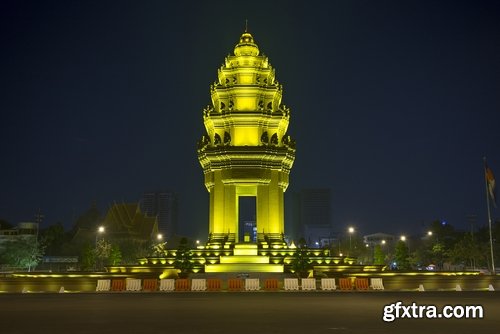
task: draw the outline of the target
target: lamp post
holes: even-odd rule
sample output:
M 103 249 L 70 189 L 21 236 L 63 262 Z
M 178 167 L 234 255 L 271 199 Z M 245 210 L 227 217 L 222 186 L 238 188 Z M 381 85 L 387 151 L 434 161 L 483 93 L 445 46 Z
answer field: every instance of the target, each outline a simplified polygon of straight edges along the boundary
M 95 246 L 97 249 L 97 243 L 99 235 L 101 235 L 105 233 L 105 227 L 103 226 L 99 226 L 97 229 L 96 233 L 95 242 Z
M 351 256 L 352 250 L 352 235 L 355 231 L 354 226 L 353 228 L 352 226 L 348 228 L 349 238 L 349 256 Z
M 409 253 L 410 251 L 410 244 L 408 239 L 407 241 L 407 237 L 405 235 L 401 235 L 400 240 L 406 243 L 408 250 Z
M 96 252 L 94 260 L 94 270 L 97 270 L 99 256 L 97 255 L 101 252 L 97 249 L 97 244 L 99 235 L 103 235 L 105 232 L 105 227 L 101 225 L 100 227 L 99 225 L 96 231 L 95 242 L 95 252 Z M 102 267 L 102 264 L 99 264 L 99 268 Z

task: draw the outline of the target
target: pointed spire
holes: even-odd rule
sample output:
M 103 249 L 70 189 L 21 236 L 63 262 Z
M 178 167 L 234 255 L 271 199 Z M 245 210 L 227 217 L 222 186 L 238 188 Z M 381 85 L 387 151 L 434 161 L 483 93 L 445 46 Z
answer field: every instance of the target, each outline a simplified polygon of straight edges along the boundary
M 245 19 L 245 33 L 249 32 L 248 31 L 248 19 Z

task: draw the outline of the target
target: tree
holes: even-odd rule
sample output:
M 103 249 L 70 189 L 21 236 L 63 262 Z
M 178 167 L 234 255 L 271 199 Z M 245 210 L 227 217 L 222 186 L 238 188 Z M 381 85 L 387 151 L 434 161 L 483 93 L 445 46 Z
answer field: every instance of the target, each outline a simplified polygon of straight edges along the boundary
M 4 219 L 0 219 L 0 230 L 4 230 L 11 229 L 13 228 L 12 224 L 11 224 L 5 220 Z
M 151 245 L 149 241 L 136 240 L 132 239 L 123 239 L 115 242 L 119 245 L 122 256 L 121 263 L 124 264 L 136 264 L 138 258 L 146 257 L 151 255 Z
M 447 252 L 444 243 L 440 242 L 436 242 L 432 247 L 431 252 L 431 258 L 432 260 L 436 265 L 438 269 L 443 269 L 443 266 L 446 258 Z
M 303 242 L 299 241 L 299 244 L 294 253 L 292 261 L 290 262 L 291 268 L 298 277 L 307 277 L 310 271 L 313 267 L 310 260 L 307 249 L 307 245 Z
M 119 265 L 121 262 L 122 258 L 122 254 L 119 246 L 117 245 L 112 245 L 110 251 L 108 259 L 108 263 L 114 266 L 115 265 Z
M 191 271 L 193 267 L 192 253 L 190 247 L 189 247 L 187 238 L 181 238 L 178 248 L 176 252 L 174 263 L 174 268 L 179 270 L 179 277 L 184 278 L 188 277 L 188 276 Z
M 409 258 L 409 251 L 407 246 L 405 242 L 400 240 L 396 245 L 395 250 L 395 258 L 396 266 L 398 270 L 410 270 L 411 268 Z
M 381 265 L 385 264 L 385 255 L 382 249 L 381 245 L 375 245 L 374 250 L 374 264 L 377 265 Z
M 95 254 L 95 250 L 93 246 L 89 244 L 87 244 L 83 247 L 80 259 L 81 267 L 82 270 L 91 270 L 95 268 L 96 262 Z
M 33 237 L 27 238 L 21 238 L 21 237 L 4 243 L 3 250 L 0 256 L 1 261 L 12 266 L 20 267 L 29 271 L 36 267 L 41 260 L 44 254 L 45 246 L 43 243 Z
M 97 267 L 97 269 L 102 269 L 106 260 L 110 257 L 112 246 L 110 243 L 103 239 L 101 239 L 97 241 L 95 249 L 95 255 Z
M 43 239 L 46 246 L 46 253 L 50 255 L 60 255 L 62 251 L 62 247 L 66 239 L 66 235 L 63 224 L 59 222 L 52 225 L 42 230 L 40 234 Z

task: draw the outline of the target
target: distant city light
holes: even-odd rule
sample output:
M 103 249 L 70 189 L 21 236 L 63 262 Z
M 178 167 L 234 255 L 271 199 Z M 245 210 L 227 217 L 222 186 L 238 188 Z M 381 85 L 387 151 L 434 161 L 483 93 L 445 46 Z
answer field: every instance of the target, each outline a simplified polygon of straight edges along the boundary
M 103 226 L 99 226 L 97 231 L 99 232 L 97 233 L 104 233 L 105 231 L 105 227 Z
M 428 236 L 432 236 L 433 234 L 433 232 L 432 231 L 428 231 L 427 234 Z
M 381 243 L 383 245 L 387 244 L 386 243 L 386 240 L 382 240 Z
M 402 235 L 400 239 L 402 241 L 406 241 L 406 236 L 404 235 Z
M 348 230 L 348 232 L 352 234 L 352 233 L 356 232 L 355 231 L 354 227 L 349 227 Z
M 163 239 L 163 235 L 162 234 L 158 234 L 157 237 L 158 240 L 162 240 Z

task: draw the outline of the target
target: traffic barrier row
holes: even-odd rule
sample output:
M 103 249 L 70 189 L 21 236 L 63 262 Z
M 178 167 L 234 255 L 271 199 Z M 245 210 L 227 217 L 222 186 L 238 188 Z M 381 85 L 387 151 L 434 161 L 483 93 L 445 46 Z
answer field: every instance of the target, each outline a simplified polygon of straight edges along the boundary
M 118 279 L 101 279 L 97 280 L 95 292 L 110 291 L 118 292 L 125 291 L 161 291 L 165 292 L 174 291 L 221 291 L 223 287 L 222 280 L 218 278 L 168 279 L 151 279 L 122 278 Z M 337 287 L 335 278 L 321 278 L 319 288 L 324 291 L 332 291 L 338 289 L 342 291 L 349 291 L 385 290 L 382 278 L 367 278 L 348 277 L 339 279 Z M 266 279 L 262 287 L 259 278 L 231 278 L 227 280 L 227 291 L 257 291 L 262 288 L 268 291 L 276 291 L 280 289 L 280 284 L 277 278 Z M 286 291 L 313 291 L 317 290 L 317 282 L 315 278 L 303 278 L 299 280 L 298 278 L 284 278 L 282 289 Z M 458 283 L 454 290 L 462 292 L 462 288 Z M 417 291 L 425 291 L 423 284 L 420 284 Z M 486 290 L 496 291 L 491 283 Z
M 98 279 L 96 287 L 96 291 L 159 291 L 220 291 L 222 288 L 222 280 L 217 278 L 181 279 L 143 279 L 128 278 L 126 279 Z M 384 290 L 382 278 L 372 278 L 370 287 L 367 278 L 340 278 L 339 283 L 340 290 L 367 290 L 370 288 L 374 290 Z M 260 278 L 230 278 L 227 282 L 227 290 L 232 291 L 257 291 L 261 289 Z M 315 278 L 304 278 L 300 279 L 300 286 L 298 278 L 285 278 L 283 284 L 283 289 L 287 291 L 312 291 L 317 290 L 317 283 Z M 320 283 L 320 289 L 326 291 L 332 291 L 337 289 L 335 278 L 321 278 Z M 263 286 L 264 290 L 271 291 L 278 291 L 280 287 L 278 279 L 266 279 Z

